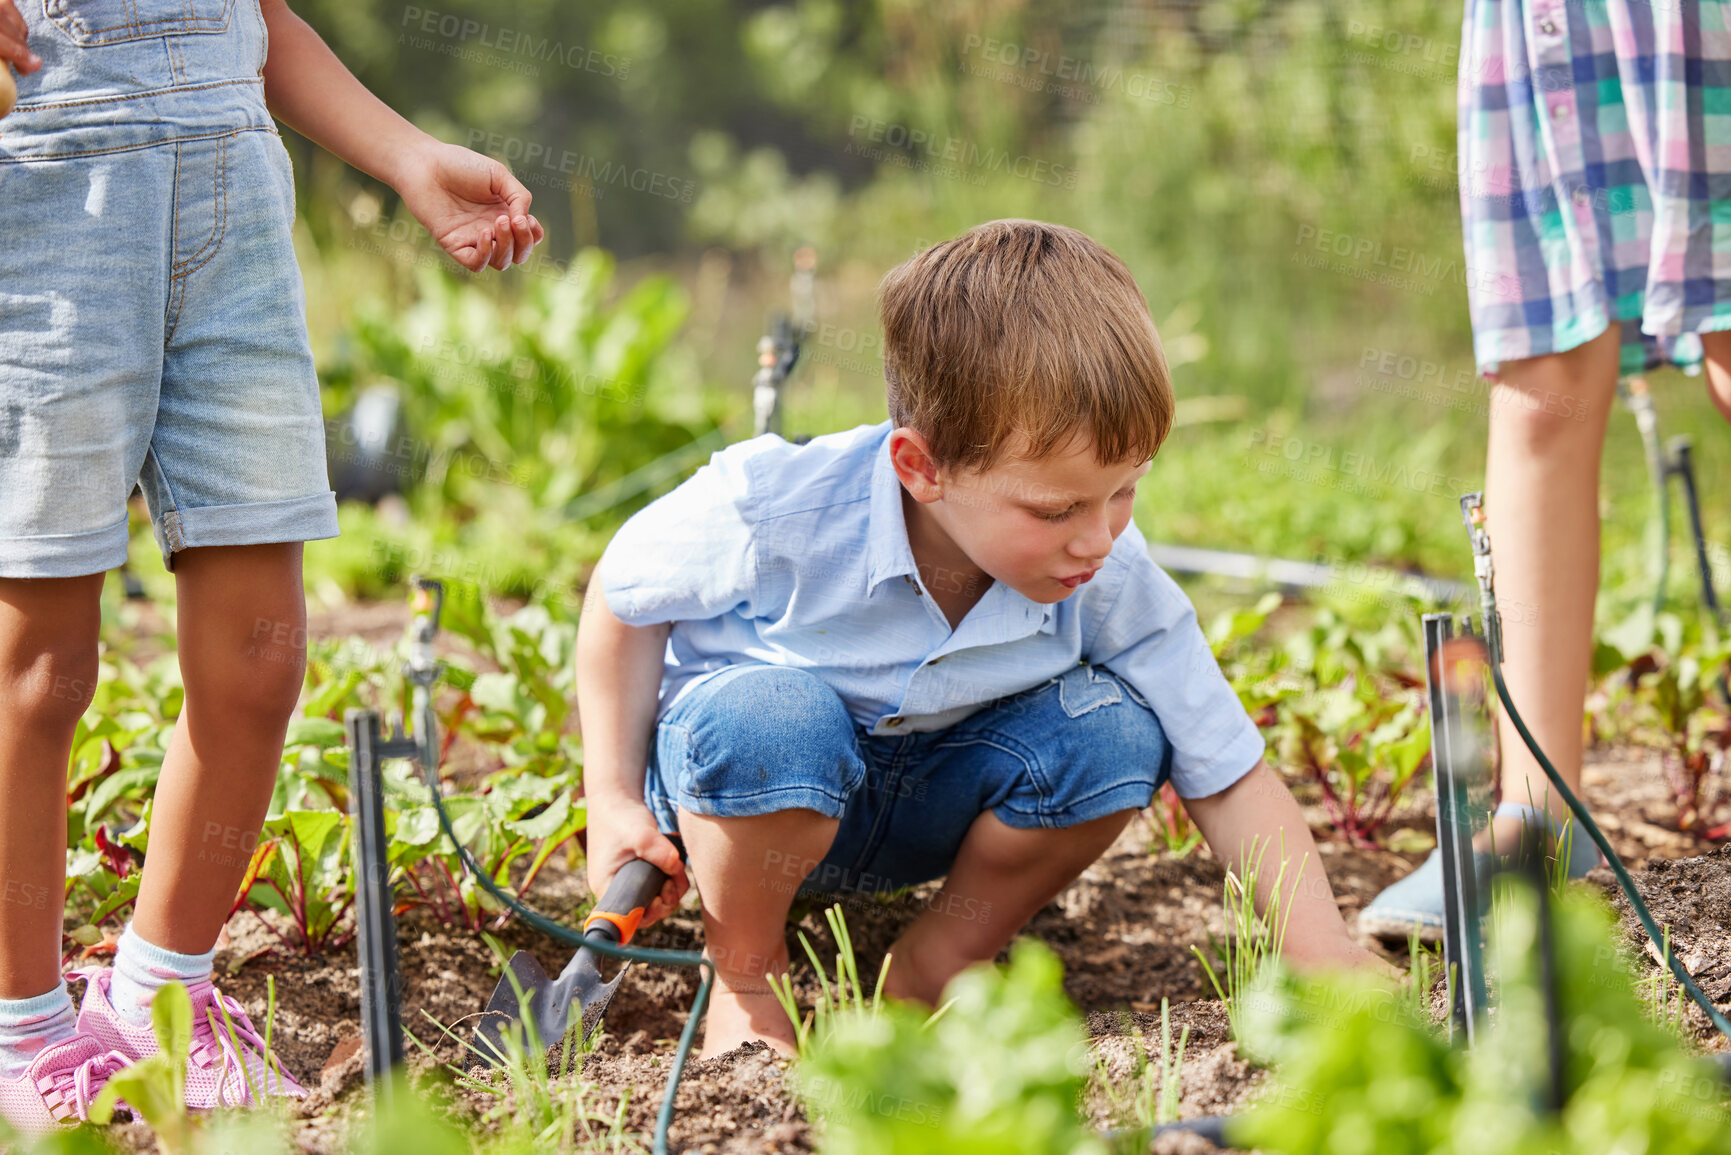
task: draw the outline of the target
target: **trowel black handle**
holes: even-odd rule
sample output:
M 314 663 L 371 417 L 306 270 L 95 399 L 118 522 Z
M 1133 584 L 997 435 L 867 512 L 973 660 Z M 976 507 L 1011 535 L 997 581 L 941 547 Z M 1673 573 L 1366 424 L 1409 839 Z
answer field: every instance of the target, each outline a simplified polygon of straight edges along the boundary
M 584 921 L 584 932 L 623 944 L 630 942 L 649 904 L 661 891 L 668 877 L 662 870 L 646 860 L 633 858 L 617 871 L 600 902 Z

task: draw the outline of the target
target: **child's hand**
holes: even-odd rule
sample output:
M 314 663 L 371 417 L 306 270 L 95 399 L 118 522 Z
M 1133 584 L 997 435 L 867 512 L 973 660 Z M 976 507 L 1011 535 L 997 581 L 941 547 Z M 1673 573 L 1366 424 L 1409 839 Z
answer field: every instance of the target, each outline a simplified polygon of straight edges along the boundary
M 544 228 L 528 211 L 533 196 L 502 163 L 460 146 L 429 140 L 405 167 L 398 189 L 406 206 L 453 258 L 472 272 L 488 266 L 499 269 L 527 260 L 534 245 L 545 238 Z
M 0 0 L 0 60 L 10 61 L 19 72 L 29 73 L 40 67 L 41 61 L 26 45 L 27 27 L 13 0 Z
M 691 884 L 675 845 L 659 831 L 652 813 L 645 805 L 632 807 L 607 808 L 603 816 L 598 816 L 592 805 L 587 837 L 588 881 L 595 896 L 601 897 L 619 869 L 633 858 L 641 858 L 652 863 L 669 876 L 660 894 L 646 910 L 642 925 L 652 924 L 673 911 Z

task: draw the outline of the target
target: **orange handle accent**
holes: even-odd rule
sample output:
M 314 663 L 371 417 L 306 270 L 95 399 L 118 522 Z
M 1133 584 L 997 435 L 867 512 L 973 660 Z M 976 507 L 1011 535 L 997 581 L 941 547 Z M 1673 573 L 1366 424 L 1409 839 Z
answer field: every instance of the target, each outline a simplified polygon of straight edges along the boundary
M 611 923 L 619 929 L 621 936 L 620 941 L 621 945 L 629 944 L 645 913 L 645 907 L 636 907 L 627 914 L 618 914 L 606 911 L 594 911 L 585 920 L 583 929 L 586 933 L 597 920 Z

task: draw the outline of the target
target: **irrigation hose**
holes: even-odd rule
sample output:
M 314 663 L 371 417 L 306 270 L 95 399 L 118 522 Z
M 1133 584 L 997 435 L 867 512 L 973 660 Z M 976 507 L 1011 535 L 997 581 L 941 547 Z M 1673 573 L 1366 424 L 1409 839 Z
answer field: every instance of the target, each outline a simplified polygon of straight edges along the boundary
M 666 966 L 698 967 L 703 974 L 693 1006 L 682 1032 L 659 1111 L 653 1145 L 654 1155 L 668 1155 L 668 1135 L 674 1111 L 677 1089 L 695 1039 L 697 1025 L 706 1010 L 715 976 L 713 964 L 699 951 L 682 951 L 628 946 L 584 935 L 538 912 L 498 886 L 457 837 L 443 803 L 436 756 L 430 756 L 432 744 L 423 741 L 423 771 L 443 833 L 455 849 L 461 862 L 487 892 L 540 933 L 575 948 L 587 947 L 607 957 Z M 428 701 L 427 685 L 417 682 L 415 693 L 420 735 L 430 736 L 436 733 L 435 717 Z
M 1726 1018 L 1700 990 L 1674 953 L 1664 949 L 1664 938 L 1624 865 L 1592 817 L 1541 749 L 1513 702 L 1501 672 L 1503 657 L 1501 623 L 1494 586 L 1494 563 L 1481 492 L 1464 494 L 1460 501 L 1463 522 L 1468 530 L 1481 597 L 1481 615 L 1492 678 L 1503 709 L 1553 787 L 1602 853 L 1653 945 L 1658 949 L 1675 978 L 1721 1034 L 1731 1040 L 1731 1021 Z
M 1731 1023 L 1698 987 L 1675 953 L 1663 949 L 1664 938 L 1629 874 L 1604 834 L 1543 752 L 1514 705 L 1502 676 L 1499 660 L 1491 662 L 1491 671 L 1499 699 L 1510 720 L 1556 790 L 1575 818 L 1589 834 L 1603 855 L 1652 943 L 1659 949 L 1673 975 L 1718 1031 L 1731 1040 Z

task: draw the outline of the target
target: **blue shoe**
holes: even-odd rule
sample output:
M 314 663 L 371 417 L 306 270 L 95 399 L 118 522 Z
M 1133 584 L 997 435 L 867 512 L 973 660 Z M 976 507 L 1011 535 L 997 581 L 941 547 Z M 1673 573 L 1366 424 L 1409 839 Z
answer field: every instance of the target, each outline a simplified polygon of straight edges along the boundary
M 1381 939 L 1406 942 L 1415 932 L 1421 942 L 1431 946 L 1443 940 L 1444 919 L 1443 858 L 1437 848 L 1412 873 L 1390 885 L 1377 895 L 1358 916 L 1358 928 L 1361 933 Z M 1493 854 L 1474 850 L 1475 874 L 1481 886 L 1487 883 L 1493 868 Z
M 1421 942 L 1432 944 L 1442 941 L 1444 921 L 1443 867 L 1440 850 L 1434 850 L 1414 872 L 1385 888 L 1360 913 L 1358 923 L 1359 932 L 1382 939 L 1405 941 L 1416 931 Z M 1496 817 L 1515 816 L 1535 827 L 1542 819 L 1554 838 L 1566 825 L 1569 833 L 1569 878 L 1580 878 L 1602 861 L 1597 848 L 1572 822 L 1566 824 L 1535 808 L 1506 802 L 1497 808 Z M 1481 889 L 1487 885 L 1497 856 L 1475 849 L 1473 853 L 1475 874 Z

